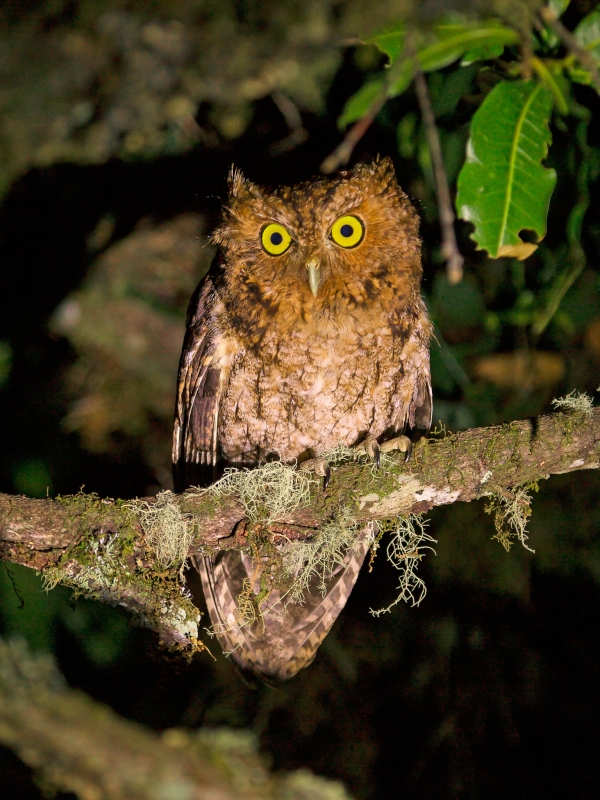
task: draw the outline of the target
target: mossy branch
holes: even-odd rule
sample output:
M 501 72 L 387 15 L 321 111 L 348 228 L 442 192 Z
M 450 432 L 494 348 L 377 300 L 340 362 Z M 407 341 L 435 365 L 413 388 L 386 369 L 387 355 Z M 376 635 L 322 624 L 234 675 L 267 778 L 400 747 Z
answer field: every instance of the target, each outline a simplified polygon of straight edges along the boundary
M 439 435 L 418 441 L 409 464 L 404 464 L 401 455 L 386 454 L 380 471 L 365 457 L 333 460 L 332 479 L 325 493 L 318 482 L 280 464 L 285 474 L 278 475 L 272 464 L 251 473 L 230 477 L 216 491 L 191 490 L 179 496 L 170 493 L 135 501 L 101 499 L 91 494 L 38 500 L 0 494 L 0 558 L 37 569 L 50 587 L 61 581 L 83 594 L 126 607 L 159 633 L 163 642 L 190 652 L 198 648 L 198 613 L 181 579 L 183 556 L 247 546 L 249 533 L 257 530 L 272 542 L 307 540 L 343 509 L 350 509 L 356 524 L 427 512 L 431 507 L 498 494 L 511 498 L 516 487 L 533 484 L 554 474 L 600 467 L 600 408 L 565 405 L 566 412 L 448 435 Z M 160 540 L 161 519 L 172 540 Z M 264 495 L 257 494 L 257 483 L 263 485 Z M 281 507 L 282 491 L 288 499 Z M 302 502 L 292 502 L 297 493 Z
M 23 641 L 7 642 L 0 639 L 0 742 L 14 750 L 36 773 L 36 779 L 51 797 L 58 790 L 75 793 L 81 800 L 154 800 L 163 799 L 201 800 L 299 800 L 303 798 L 351 800 L 341 784 L 315 776 L 307 770 L 270 774 L 259 754 L 256 739 L 250 731 L 217 728 L 192 731 L 173 729 L 157 734 L 135 723 L 118 717 L 114 712 L 78 691 L 69 689 L 49 656 L 29 652 Z

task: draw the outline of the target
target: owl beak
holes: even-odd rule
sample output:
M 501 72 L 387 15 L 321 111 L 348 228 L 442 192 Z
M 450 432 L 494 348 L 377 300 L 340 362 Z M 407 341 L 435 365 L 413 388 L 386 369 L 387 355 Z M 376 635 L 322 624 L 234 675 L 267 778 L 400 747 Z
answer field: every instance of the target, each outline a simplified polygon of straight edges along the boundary
M 308 279 L 310 288 L 313 295 L 315 298 L 317 295 L 321 275 L 319 261 L 315 258 L 311 258 L 306 264 L 308 272 Z

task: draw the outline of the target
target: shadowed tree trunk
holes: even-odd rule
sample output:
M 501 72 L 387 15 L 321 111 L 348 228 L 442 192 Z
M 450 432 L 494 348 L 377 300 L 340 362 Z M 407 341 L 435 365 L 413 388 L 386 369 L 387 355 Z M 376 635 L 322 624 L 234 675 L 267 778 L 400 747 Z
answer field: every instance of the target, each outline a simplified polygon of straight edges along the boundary
M 23 642 L 0 641 L 0 741 L 15 751 L 24 762 L 36 770 L 43 785 L 75 794 L 85 800 L 156 800 L 160 798 L 182 800 L 300 800 L 304 798 L 350 800 L 341 784 L 314 776 L 308 770 L 270 775 L 263 764 L 253 735 L 246 731 L 224 729 L 168 730 L 158 735 L 133 722 L 119 718 L 114 712 L 80 692 L 68 688 L 49 656 L 29 653 Z

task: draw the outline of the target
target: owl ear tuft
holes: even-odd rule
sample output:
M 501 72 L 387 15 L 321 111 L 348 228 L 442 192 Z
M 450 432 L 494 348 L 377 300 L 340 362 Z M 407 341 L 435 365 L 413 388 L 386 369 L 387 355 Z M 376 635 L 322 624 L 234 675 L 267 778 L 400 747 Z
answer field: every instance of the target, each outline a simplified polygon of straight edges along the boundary
M 228 178 L 228 182 L 230 198 L 238 198 L 247 196 L 260 197 L 261 193 L 260 189 L 250 181 L 245 178 L 241 170 L 232 164 Z
M 405 194 L 400 187 L 397 180 L 394 164 L 388 156 L 382 158 L 378 156 L 371 166 L 373 177 L 376 179 L 378 187 L 378 193 L 382 196 L 402 198 L 406 198 Z
M 391 158 L 377 156 L 373 162 L 367 163 L 357 164 L 352 171 L 352 175 L 356 178 L 361 178 L 371 182 L 374 177 L 377 181 L 380 189 L 385 190 L 391 188 L 395 188 L 397 184 L 395 169 Z
M 231 165 L 228 177 L 228 182 L 229 192 L 232 197 L 237 197 L 239 194 L 246 181 L 241 170 L 234 165 Z
M 389 156 L 381 157 L 378 155 L 372 165 L 373 174 L 376 174 L 383 178 L 396 180 L 396 176 L 394 164 Z

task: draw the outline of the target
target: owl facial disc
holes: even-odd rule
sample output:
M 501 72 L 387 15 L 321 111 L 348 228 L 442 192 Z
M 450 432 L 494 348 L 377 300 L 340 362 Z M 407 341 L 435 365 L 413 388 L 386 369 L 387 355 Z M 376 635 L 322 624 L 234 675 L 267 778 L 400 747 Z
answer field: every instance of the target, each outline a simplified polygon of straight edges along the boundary
M 317 296 L 319 283 L 321 278 L 320 265 L 317 259 L 313 257 L 306 264 L 308 272 L 308 279 L 310 288 L 313 295 L 315 298 Z

